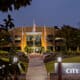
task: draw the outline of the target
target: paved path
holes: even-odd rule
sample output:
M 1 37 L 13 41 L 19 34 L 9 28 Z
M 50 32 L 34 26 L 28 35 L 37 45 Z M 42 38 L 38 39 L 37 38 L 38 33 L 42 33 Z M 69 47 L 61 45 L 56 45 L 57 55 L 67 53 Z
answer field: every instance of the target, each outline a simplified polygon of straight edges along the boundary
M 31 56 L 30 58 L 29 67 L 28 65 L 28 70 L 26 78 L 26 80 L 47 80 L 47 74 L 44 63 L 43 62 L 42 57 L 40 56 Z

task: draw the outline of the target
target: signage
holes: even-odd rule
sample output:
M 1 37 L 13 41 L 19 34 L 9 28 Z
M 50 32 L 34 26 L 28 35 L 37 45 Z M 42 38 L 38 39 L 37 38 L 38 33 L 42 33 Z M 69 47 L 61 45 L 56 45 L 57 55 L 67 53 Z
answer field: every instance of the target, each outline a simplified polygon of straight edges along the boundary
M 62 66 L 61 71 L 62 69 L 62 74 L 80 74 L 80 63 L 61 63 L 61 68 Z M 58 63 L 55 63 L 55 73 L 58 73 Z
M 27 35 L 38 35 L 42 34 L 42 32 L 26 32 Z

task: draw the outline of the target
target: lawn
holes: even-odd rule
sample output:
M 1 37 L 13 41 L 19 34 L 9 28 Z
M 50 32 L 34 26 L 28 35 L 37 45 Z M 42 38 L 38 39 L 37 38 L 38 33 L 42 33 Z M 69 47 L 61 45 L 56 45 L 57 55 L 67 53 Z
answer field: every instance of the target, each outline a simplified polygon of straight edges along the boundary
M 0 49 L 0 54 L 7 54 L 9 52 L 1 50 Z
M 80 61 L 80 56 L 75 56 L 77 57 L 66 58 L 62 60 L 62 62 L 69 63 L 79 63 Z M 45 63 L 46 68 L 48 73 L 50 73 L 54 71 L 54 63 L 58 61 L 50 61 L 52 62 Z
M 20 61 L 20 63 L 22 63 L 25 68 L 25 70 L 24 70 L 21 68 L 20 70 L 22 74 L 26 74 L 28 68 L 28 64 L 29 63 Z

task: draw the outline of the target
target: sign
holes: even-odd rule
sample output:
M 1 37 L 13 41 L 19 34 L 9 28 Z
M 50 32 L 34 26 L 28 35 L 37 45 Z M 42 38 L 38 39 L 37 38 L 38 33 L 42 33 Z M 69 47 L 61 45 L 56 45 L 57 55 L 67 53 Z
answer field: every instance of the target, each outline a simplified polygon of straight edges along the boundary
M 62 74 L 80 74 L 80 63 L 60 63 L 62 64 L 61 67 L 62 65 L 61 71 L 62 69 Z M 55 73 L 58 73 L 58 63 L 55 63 Z

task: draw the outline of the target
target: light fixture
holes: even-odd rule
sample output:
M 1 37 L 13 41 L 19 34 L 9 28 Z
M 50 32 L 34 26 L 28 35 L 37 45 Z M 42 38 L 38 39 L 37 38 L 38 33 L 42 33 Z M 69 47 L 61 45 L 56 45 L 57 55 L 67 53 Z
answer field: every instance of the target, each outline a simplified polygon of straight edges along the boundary
M 18 57 L 14 56 L 13 59 L 13 63 L 17 63 L 18 61 Z
M 3 63 L 2 68 L 5 68 L 5 65 Z
M 0 68 L 1 69 L 2 69 L 1 65 Z
M 62 62 L 62 57 L 58 57 L 57 60 L 58 62 Z

